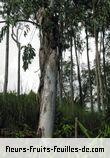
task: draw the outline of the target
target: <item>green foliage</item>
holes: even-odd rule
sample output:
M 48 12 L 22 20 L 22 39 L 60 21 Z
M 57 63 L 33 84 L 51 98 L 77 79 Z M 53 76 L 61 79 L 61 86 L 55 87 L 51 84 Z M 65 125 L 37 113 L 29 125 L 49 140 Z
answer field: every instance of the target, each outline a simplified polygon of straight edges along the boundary
M 19 138 L 24 137 L 22 138 L 29 137 L 36 137 L 36 132 L 38 123 L 39 113 L 39 107 L 38 103 L 36 99 L 37 98 L 35 93 L 31 91 L 29 94 L 23 94 L 18 97 L 15 93 L 9 93 L 4 96 L 1 92 L 0 95 L 0 110 L 1 108 L 0 115 L 0 136 L 3 137 L 15 137 Z M 102 121 L 103 123 L 102 117 L 100 113 L 96 112 L 93 113 L 84 108 L 83 109 L 78 105 L 77 104 L 73 107 L 68 103 L 64 100 L 62 105 L 59 105 L 59 102 L 57 102 L 57 106 L 55 118 L 54 135 L 54 137 L 63 138 L 71 138 L 75 136 L 75 119 L 77 116 L 78 120 L 78 137 L 105 137 L 109 137 L 110 135 L 110 128 L 109 124 L 102 126 Z
M 68 103 L 64 101 L 61 106 L 58 103 L 57 110 L 55 120 L 55 126 L 54 133 L 54 137 L 74 137 L 75 135 L 75 119 L 77 116 L 78 120 L 78 137 L 86 137 L 88 138 L 93 137 L 93 138 L 98 136 L 100 133 L 100 131 L 102 123 L 102 117 L 100 113 L 96 112 L 93 113 L 84 107 L 85 108 L 82 108 L 77 104 L 72 107 L 71 104 Z
M 5 128 L 13 130 L 24 128 L 23 124 L 24 125 L 25 124 L 31 128 L 36 129 L 38 120 L 39 112 L 39 105 L 37 105 L 36 94 L 32 92 L 31 92 L 27 95 L 23 94 L 18 97 L 15 93 L 9 93 L 6 95 L 4 96 L 1 92 L 0 97 L 0 128 L 6 129 Z
M 78 125 L 83 133 L 84 133 L 87 138 L 90 138 L 89 132 L 88 131 L 83 125 L 80 121 L 78 121 Z
M 54 137 L 62 138 L 66 138 L 73 137 L 74 131 L 74 126 L 72 121 L 68 119 L 68 121 L 59 110 L 58 112 L 57 110 L 55 120 L 54 134 Z
M 101 136 L 101 137 L 106 138 L 110 138 L 110 125 L 105 124 L 103 128 L 100 130 Z
M 31 44 L 26 45 L 28 46 L 22 46 L 21 49 L 23 49 L 23 57 L 22 55 L 23 63 L 23 68 L 25 71 L 29 68 L 28 67 L 30 63 L 31 65 L 32 59 L 34 59 L 35 55 L 36 57 L 35 50 L 31 45 Z
M 36 132 L 31 129 L 27 124 L 24 124 L 22 128 L 22 130 L 15 131 L 10 133 L 11 136 L 17 138 L 29 138 L 36 137 Z

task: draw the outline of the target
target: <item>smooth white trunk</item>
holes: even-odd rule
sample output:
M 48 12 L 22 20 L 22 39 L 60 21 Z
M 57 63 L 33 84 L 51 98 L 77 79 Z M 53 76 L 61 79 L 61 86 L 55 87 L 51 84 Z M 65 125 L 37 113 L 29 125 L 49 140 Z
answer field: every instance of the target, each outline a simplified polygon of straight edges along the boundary
M 57 56 L 57 55 L 55 50 L 53 50 L 49 57 L 48 62 L 46 66 L 44 80 L 44 85 L 41 96 L 40 111 L 40 117 L 39 122 L 38 133 L 41 134 L 40 137 L 45 137 L 47 138 L 52 137 L 53 129 L 54 120 L 55 106 L 56 98 L 57 82 L 56 84 L 57 80 L 57 61 L 56 63 L 57 59 L 56 60 Z M 42 133 L 39 133 L 40 132 Z

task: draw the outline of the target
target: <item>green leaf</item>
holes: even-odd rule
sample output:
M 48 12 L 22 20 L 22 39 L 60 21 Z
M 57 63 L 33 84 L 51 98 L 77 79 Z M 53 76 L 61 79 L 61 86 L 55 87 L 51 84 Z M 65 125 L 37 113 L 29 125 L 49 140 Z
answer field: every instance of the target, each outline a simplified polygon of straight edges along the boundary
M 31 44 L 26 45 L 28 46 L 22 46 L 21 49 L 23 49 L 23 57 L 22 55 L 23 63 L 23 68 L 25 71 L 29 68 L 28 67 L 30 63 L 31 65 L 32 59 L 34 59 L 35 55 L 36 57 L 35 50 L 31 45 Z

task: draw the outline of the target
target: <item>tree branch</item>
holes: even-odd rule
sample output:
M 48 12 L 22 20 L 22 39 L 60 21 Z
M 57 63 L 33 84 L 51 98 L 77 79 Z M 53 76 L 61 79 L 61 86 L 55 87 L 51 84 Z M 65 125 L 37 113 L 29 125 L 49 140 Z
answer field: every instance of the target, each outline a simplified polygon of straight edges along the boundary
M 53 8 L 54 6 L 54 0 L 50 0 L 50 8 Z
M 14 27 L 12 27 L 12 32 L 11 36 L 13 40 L 18 44 L 16 45 L 20 45 L 20 43 L 17 39 L 17 37 L 14 32 Z M 16 36 L 16 40 L 15 38 Z
M 37 23 L 29 20 L 17 20 L 16 23 L 21 22 L 25 22 L 30 23 L 37 26 L 38 27 L 40 27 Z M 5 20 L 1 21 L 0 20 L 0 24 L 8 22 Z

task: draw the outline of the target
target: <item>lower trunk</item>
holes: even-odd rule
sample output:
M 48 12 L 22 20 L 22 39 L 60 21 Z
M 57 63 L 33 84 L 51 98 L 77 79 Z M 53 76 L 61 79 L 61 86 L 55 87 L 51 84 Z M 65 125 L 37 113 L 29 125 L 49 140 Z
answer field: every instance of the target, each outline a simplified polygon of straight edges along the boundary
M 20 49 L 20 43 L 18 46 L 18 79 L 17 90 L 17 94 L 20 95 L 20 54 L 21 56 L 20 52 L 21 54 Z
M 98 37 L 95 37 L 95 42 L 96 56 L 96 80 L 97 94 L 97 101 L 99 113 L 101 111 L 100 98 L 100 88 L 99 83 L 98 70 L 97 57 L 98 52 L 97 54 L 98 50 L 98 42 L 96 38 Z
M 8 93 L 7 92 L 8 80 L 8 75 L 9 61 L 9 25 L 7 26 L 6 39 L 6 51 L 5 64 L 5 73 L 4 86 L 4 94 Z
M 104 100 L 103 88 L 102 81 L 101 69 L 100 62 L 100 54 L 98 50 L 98 34 L 95 30 L 95 38 L 96 52 L 96 62 L 97 74 L 96 72 L 98 82 L 97 87 L 98 95 L 101 95 L 97 97 L 100 97 L 100 102 L 102 107 L 103 115 L 105 113 Z
M 43 137 L 52 137 L 53 129 L 54 120 L 55 104 L 56 100 L 57 80 L 57 69 L 56 54 L 55 50 L 53 50 L 50 55 L 48 59 L 48 61 L 46 65 L 45 69 L 44 84 L 41 91 L 40 102 L 40 115 L 38 131 L 38 136 Z

